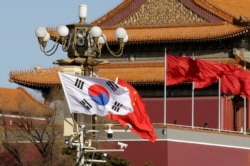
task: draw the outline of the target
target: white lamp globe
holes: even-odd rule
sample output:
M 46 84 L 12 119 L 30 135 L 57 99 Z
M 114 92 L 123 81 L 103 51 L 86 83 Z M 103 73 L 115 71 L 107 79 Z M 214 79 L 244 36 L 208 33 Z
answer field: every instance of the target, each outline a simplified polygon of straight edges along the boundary
M 47 32 L 46 28 L 42 27 L 38 27 L 35 31 L 36 36 L 39 37 L 45 37 Z
M 123 38 L 123 42 L 126 43 L 128 40 L 128 35 L 126 34 L 127 35 Z
M 116 29 L 115 34 L 117 39 L 123 38 L 122 39 L 126 37 L 127 33 L 125 29 L 120 27 Z
M 98 26 L 93 26 L 90 31 L 90 35 L 93 37 L 100 37 L 102 35 L 102 31 L 100 27 Z
M 43 39 L 43 41 L 47 41 L 46 42 L 50 39 L 50 33 L 49 35 L 48 31 Z
M 98 43 L 103 44 L 106 42 L 106 37 L 103 33 L 98 39 Z
M 69 30 L 67 26 L 63 25 L 64 26 L 59 26 L 57 30 L 57 31 L 59 35 L 59 36 L 64 37 L 65 37 L 69 34 Z

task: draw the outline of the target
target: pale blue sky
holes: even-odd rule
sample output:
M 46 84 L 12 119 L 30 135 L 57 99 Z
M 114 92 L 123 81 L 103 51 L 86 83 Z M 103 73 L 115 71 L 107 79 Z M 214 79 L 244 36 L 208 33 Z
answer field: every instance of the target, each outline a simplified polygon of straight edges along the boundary
M 1 32 L 0 48 L 1 52 L 0 69 L 0 87 L 9 88 L 15 88 L 20 86 L 8 81 L 10 71 L 29 70 L 38 65 L 39 65 L 43 68 L 54 67 L 52 62 L 57 59 L 65 58 L 68 55 L 62 51 L 60 46 L 57 52 L 51 57 L 46 56 L 40 51 L 36 36 L 35 35 L 35 29 L 40 26 L 49 27 L 54 27 L 67 24 L 79 22 L 78 11 L 79 4 L 84 4 L 88 5 L 88 11 L 87 22 L 89 23 L 98 18 L 122 2 L 122 0 L 69 0 L 65 1 L 61 0 L 44 0 L 40 1 L 34 0 L 0 0 L 0 18 L 1 24 L 0 28 Z

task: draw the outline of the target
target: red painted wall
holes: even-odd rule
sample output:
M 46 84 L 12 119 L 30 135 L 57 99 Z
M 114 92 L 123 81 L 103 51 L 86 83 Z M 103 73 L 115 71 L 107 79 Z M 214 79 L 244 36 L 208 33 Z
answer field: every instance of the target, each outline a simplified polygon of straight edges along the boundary
M 131 141 L 127 142 L 123 141 L 124 143 L 128 144 L 128 146 L 124 151 L 124 152 L 117 154 L 129 160 L 130 162 L 130 166 L 143 166 L 147 163 L 151 162 L 152 164 L 152 166 L 168 166 L 168 143 L 166 142 L 158 142 L 152 143 L 148 141 L 141 141 L 135 142 Z
M 218 128 L 218 97 L 195 97 L 194 102 L 194 126 L 201 127 L 203 126 L 205 122 L 207 122 L 210 128 Z M 166 109 L 166 113 L 167 123 L 172 124 L 186 125 L 191 126 L 192 120 L 192 101 L 190 97 L 182 97 L 178 98 L 168 98 L 167 100 Z M 147 109 L 148 113 L 151 119 L 152 124 L 153 123 L 163 123 L 164 121 L 164 99 L 162 98 L 156 98 L 152 99 L 146 98 L 144 99 Z
M 248 166 L 249 162 L 248 163 L 249 154 L 250 154 L 248 150 L 236 149 L 221 147 L 211 146 L 182 143 L 169 142 L 168 145 L 168 160 L 169 158 L 168 165 L 171 166 L 184 166 L 182 165 L 191 166 L 244 166 Z
M 129 145 L 123 153 L 118 154 L 126 158 L 130 161 L 131 166 L 144 166 L 146 162 L 151 162 L 155 166 L 216 166 L 246 166 L 250 165 L 250 151 L 248 150 L 214 146 L 203 145 L 183 143 L 163 141 L 158 141 L 154 143 L 144 141 L 142 142 L 125 142 Z

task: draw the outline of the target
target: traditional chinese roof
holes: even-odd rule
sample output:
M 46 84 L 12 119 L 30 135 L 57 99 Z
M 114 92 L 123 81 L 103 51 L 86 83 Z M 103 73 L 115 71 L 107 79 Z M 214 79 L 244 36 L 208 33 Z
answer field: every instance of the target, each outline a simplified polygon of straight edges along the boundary
M 248 7 L 250 5 L 250 1 L 242 0 L 237 1 L 237 3 L 233 0 L 229 0 L 225 1 L 221 0 L 167 0 L 169 1 L 161 0 L 124 0 L 120 5 L 115 8 L 93 22 L 94 23 L 102 26 L 127 25 L 138 25 L 142 26 L 149 25 L 167 25 L 171 24 L 178 25 L 189 24 L 210 23 L 227 22 L 232 24 L 236 21 L 245 22 L 249 22 L 250 14 Z
M 14 82 L 20 85 L 24 85 L 31 88 L 36 88 L 37 86 L 41 88 L 45 88 L 47 87 L 54 86 L 58 85 L 59 81 L 58 75 L 58 71 L 59 71 L 63 70 L 59 67 L 60 68 L 49 68 L 45 70 L 40 68 L 41 67 L 36 67 L 32 70 L 26 71 L 28 70 L 22 71 L 11 71 L 9 80 L 10 82 Z
M 127 44 L 135 44 L 169 42 L 173 43 L 186 41 L 205 41 L 218 40 L 232 38 L 243 35 L 249 32 L 250 14 L 248 8 L 250 1 L 242 0 L 232 0 L 161 0 L 124 0 L 120 5 L 109 11 L 101 17 L 91 23 L 101 26 L 110 43 L 116 42 L 114 35 L 114 29 L 120 26 L 125 27 L 129 36 L 129 40 Z M 97 66 L 98 72 L 98 76 L 114 80 L 117 76 L 131 83 L 162 83 L 164 79 L 164 62 L 148 62 L 131 62 L 115 63 Z M 45 87 L 56 86 L 60 85 L 59 79 L 57 74 L 59 68 L 52 69 L 43 69 L 39 71 L 33 70 L 28 72 L 24 71 L 10 72 L 10 81 L 26 86 L 37 89 L 41 89 Z M 49 32 L 53 40 L 59 37 L 55 29 L 49 28 Z M 235 59 L 230 59 L 223 62 L 230 64 L 237 63 Z
M 16 115 L 23 116 L 44 116 L 49 114 L 52 110 L 43 104 L 39 102 L 35 99 L 24 89 L 20 87 L 15 89 L 5 88 L 0 88 L 0 105 L 1 111 L 0 109 L 0 114 Z
M 248 7 L 250 3 L 249 1 L 242 0 L 238 0 L 236 4 L 234 0 L 223 1 L 223 0 L 144 0 L 125 0 L 115 8 L 93 22 L 93 24 L 101 26 L 110 43 L 116 41 L 113 32 L 114 28 L 121 26 L 125 27 L 129 35 L 129 39 L 128 44 L 134 43 L 155 42 L 197 41 L 206 41 L 232 38 L 247 33 L 249 29 L 250 13 Z M 58 37 L 55 29 L 49 29 L 52 38 L 56 38 Z
M 164 84 L 164 75 L 165 71 L 164 62 L 160 61 L 153 62 L 143 61 L 145 62 L 139 61 L 135 61 L 133 62 L 116 62 L 108 64 L 99 65 L 94 68 L 98 71 L 98 77 L 109 79 L 114 81 L 118 77 L 132 84 Z M 50 87 L 57 87 L 61 86 L 61 83 L 58 74 L 59 71 L 63 71 L 62 67 L 57 67 L 59 68 L 41 69 L 38 73 L 36 70 L 26 71 L 12 71 L 10 74 L 10 81 L 28 87 L 35 89 L 42 89 Z M 225 59 L 220 61 L 221 63 L 230 64 L 239 64 L 235 59 Z

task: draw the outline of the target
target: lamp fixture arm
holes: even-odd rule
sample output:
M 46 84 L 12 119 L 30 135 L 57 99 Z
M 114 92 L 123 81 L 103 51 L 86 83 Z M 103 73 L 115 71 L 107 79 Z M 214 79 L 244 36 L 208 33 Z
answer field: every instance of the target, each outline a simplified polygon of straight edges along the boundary
M 97 39 L 92 39 L 94 41 L 92 47 L 91 45 L 91 50 L 95 52 L 96 52 L 96 56 L 97 58 L 101 57 L 102 49 L 103 44 L 99 43 Z M 91 41 L 91 39 L 89 40 Z
M 62 42 L 62 50 L 65 52 L 67 52 L 71 44 L 72 39 L 74 35 L 74 33 L 71 33 L 69 37 L 69 39 L 64 42 Z
M 110 53 L 111 54 L 115 57 L 120 57 L 123 53 L 124 43 L 120 43 L 119 48 L 116 52 L 112 51 L 107 42 L 105 42 L 105 44 Z
M 40 50 L 47 56 L 51 56 L 52 55 L 57 51 L 59 44 L 60 43 L 56 42 L 55 43 L 50 50 L 46 51 L 44 46 L 41 45 L 43 44 L 40 44 Z

